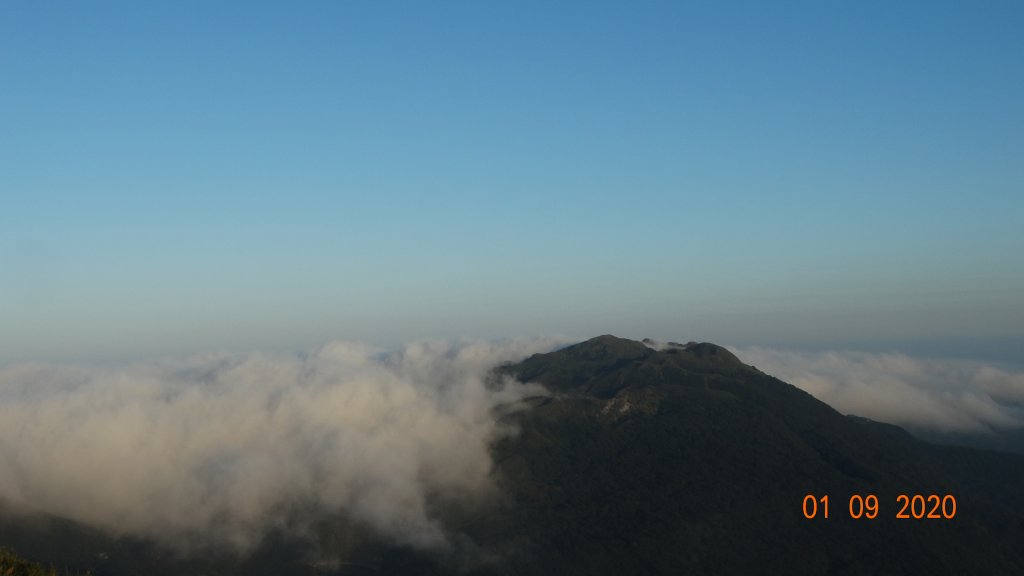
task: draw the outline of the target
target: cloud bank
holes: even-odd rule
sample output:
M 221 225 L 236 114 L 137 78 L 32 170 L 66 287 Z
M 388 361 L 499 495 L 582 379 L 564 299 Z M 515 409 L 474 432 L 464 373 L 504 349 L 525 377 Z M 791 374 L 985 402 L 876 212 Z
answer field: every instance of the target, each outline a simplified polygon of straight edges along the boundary
M 493 491 L 489 445 L 507 431 L 495 420 L 495 407 L 513 404 L 528 395 L 544 392 L 537 386 L 487 381 L 488 370 L 497 364 L 556 347 L 558 340 L 535 340 L 500 343 L 420 342 L 388 354 L 359 343 L 333 342 L 307 355 L 212 355 L 115 367 L 15 364 L 0 369 L 0 499 L 9 506 L 67 517 L 116 534 L 146 537 L 185 549 L 200 542 L 246 552 L 271 530 L 286 524 L 294 532 L 290 512 L 302 508 L 340 514 L 399 543 L 421 547 L 444 547 L 451 536 L 431 509 L 434 498 L 485 498 Z
M 816 353 L 753 347 L 732 349 L 744 362 L 806 391 L 840 411 L 923 431 L 946 432 L 983 432 L 1024 427 L 1024 372 L 1007 371 L 975 362 L 945 359 L 923 359 L 892 353 L 834 352 Z

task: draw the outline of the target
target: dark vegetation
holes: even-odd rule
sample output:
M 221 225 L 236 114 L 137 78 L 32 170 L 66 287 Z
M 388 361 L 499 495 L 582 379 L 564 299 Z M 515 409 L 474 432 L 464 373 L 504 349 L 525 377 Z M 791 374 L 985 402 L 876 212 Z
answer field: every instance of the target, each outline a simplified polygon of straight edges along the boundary
M 485 510 L 440 511 L 458 538 L 452 552 L 431 554 L 377 544 L 361 546 L 359 565 L 339 566 L 331 571 L 299 563 L 298 544 L 282 536 L 269 541 L 255 558 L 240 562 L 160 559 L 156 549 L 146 544 L 104 541 L 109 559 L 97 564 L 84 552 L 74 558 L 98 574 L 435 574 L 836 574 L 1024 574 L 1024 456 L 979 450 L 940 446 L 920 441 L 898 427 L 840 414 L 802 391 L 746 365 L 728 351 L 712 344 L 674 345 L 658 352 L 638 342 L 604 336 L 548 354 L 537 355 L 497 371 L 546 385 L 553 396 L 530 399 L 530 409 L 503 417 L 522 432 L 494 446 L 495 473 L 506 497 Z M 898 494 L 953 495 L 958 505 L 954 519 L 896 519 Z M 54 548 L 35 557 L 67 562 L 75 545 L 92 551 L 85 529 L 48 527 L 34 534 L 51 534 Z M 877 495 L 881 511 L 876 519 L 850 519 L 847 500 L 853 495 Z M 830 518 L 807 520 L 800 507 L 806 494 L 830 496 Z M 0 544 L 17 532 L 0 521 Z
M 26 560 L 5 549 L 0 548 L 0 576 L 58 576 L 70 574 L 77 576 L 82 573 L 77 572 L 60 571 L 53 567 L 47 568 L 37 563 Z M 83 576 L 90 576 L 87 572 Z

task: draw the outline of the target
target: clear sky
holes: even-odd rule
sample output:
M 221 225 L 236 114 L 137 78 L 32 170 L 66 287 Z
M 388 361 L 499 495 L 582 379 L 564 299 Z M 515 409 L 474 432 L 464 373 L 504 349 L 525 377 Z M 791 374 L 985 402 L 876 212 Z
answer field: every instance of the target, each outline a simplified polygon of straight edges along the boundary
M 1019 352 L 1024 336 L 1024 4 L 1020 2 L 366 2 L 13 2 L 0 3 L 0 361 L 156 356 L 217 349 L 304 349 L 338 337 L 388 345 L 423 337 L 590 336 L 602 333 L 747 345 L 923 347 L 972 342 Z

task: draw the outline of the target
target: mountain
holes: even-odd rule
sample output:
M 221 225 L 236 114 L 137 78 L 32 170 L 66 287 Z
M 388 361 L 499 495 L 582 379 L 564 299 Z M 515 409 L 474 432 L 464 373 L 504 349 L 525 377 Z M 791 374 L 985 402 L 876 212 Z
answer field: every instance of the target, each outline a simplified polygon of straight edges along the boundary
M 1024 567 L 1024 458 L 1014 455 L 927 444 L 897 427 L 839 413 L 802 391 L 746 365 L 724 348 L 708 343 L 673 344 L 660 351 L 636 342 L 605 335 L 549 354 L 539 354 L 501 370 L 522 380 L 543 383 L 554 395 L 534 400 L 532 409 L 510 416 L 522 433 L 494 447 L 498 470 L 509 499 L 503 509 L 468 529 L 483 547 L 510 549 L 498 574 L 554 574 L 691 573 L 704 574 L 916 574 L 1019 573 Z M 900 494 L 956 498 L 957 509 L 953 519 L 897 519 Z M 850 519 L 849 506 L 852 495 L 877 496 L 879 512 L 875 519 Z M 829 495 L 831 517 L 808 520 L 802 512 L 804 497 Z
M 656 351 L 637 343 L 605 335 L 548 355 L 535 356 L 508 370 L 520 378 L 539 382 L 560 394 L 523 416 L 523 436 L 498 448 L 503 462 L 515 461 L 520 469 L 508 486 L 518 497 L 516 507 L 531 512 L 524 522 L 536 541 L 560 543 L 542 547 L 545 564 L 609 574 L 621 570 L 653 572 L 832 574 L 895 573 L 949 574 L 1023 568 L 1021 508 L 1023 459 L 998 454 L 942 448 L 919 442 L 899 428 L 842 415 L 804 392 L 741 363 L 731 352 L 712 344 L 693 344 Z M 895 520 L 898 494 L 953 495 L 960 505 L 954 520 Z M 847 507 L 853 494 L 878 496 L 882 513 L 873 520 L 850 520 Z M 831 518 L 807 521 L 800 508 L 807 494 L 831 497 Z M 542 494 L 536 487 L 554 488 Z
M 454 536 L 452 547 L 441 554 L 397 547 L 353 530 L 343 544 L 359 562 L 330 569 L 300 565 L 302 544 L 285 534 L 268 540 L 255 557 L 241 563 L 222 558 L 182 560 L 168 557 L 147 543 L 119 541 L 55 519 L 31 528 L 9 519 L 0 522 L 0 546 L 8 544 L 34 559 L 92 569 L 97 574 L 417 574 L 849 574 L 1004 574 L 1024 572 L 1024 456 L 926 443 L 895 426 L 841 414 L 801 390 L 748 366 L 726 349 L 709 343 L 670 344 L 658 349 L 642 342 L 604 336 L 497 368 L 494 375 L 543 384 L 550 394 L 529 398 L 526 410 L 510 410 L 500 418 L 519 432 L 493 445 L 494 475 L 503 496 L 485 507 L 452 505 L 436 512 Z M 850 503 L 871 502 L 877 497 L 877 517 L 851 518 Z M 897 519 L 903 494 L 909 519 Z M 87 560 L 102 547 L 107 558 Z M 824 496 L 828 496 L 829 518 L 824 518 Z M 913 518 L 934 511 L 939 518 Z

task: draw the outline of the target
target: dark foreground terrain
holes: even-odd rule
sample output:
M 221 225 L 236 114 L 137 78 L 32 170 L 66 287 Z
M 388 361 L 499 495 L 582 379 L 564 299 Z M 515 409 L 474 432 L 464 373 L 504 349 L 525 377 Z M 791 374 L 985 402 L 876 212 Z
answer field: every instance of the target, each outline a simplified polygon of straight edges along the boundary
M 544 384 L 553 395 L 531 399 L 529 409 L 502 417 L 521 433 L 494 446 L 495 476 L 505 496 L 488 506 L 437 511 L 454 536 L 451 550 L 439 553 L 396 548 L 356 529 L 337 529 L 337 519 L 324 518 L 318 549 L 336 548 L 344 563 L 309 563 L 310 544 L 282 534 L 270 537 L 255 555 L 243 560 L 213 555 L 181 559 L 144 541 L 118 540 L 57 518 L 27 520 L 0 513 L 0 544 L 34 560 L 102 576 L 136 574 L 683 574 L 1024 574 L 1024 456 L 920 442 L 900 428 L 841 414 L 802 391 L 744 364 L 726 349 L 710 344 L 670 345 L 659 352 L 639 342 L 604 336 L 496 369 L 497 373 Z M 955 514 L 927 505 L 904 510 L 910 518 L 899 519 L 900 495 L 956 498 Z M 877 496 L 878 517 L 851 519 L 850 497 Z M 827 520 L 820 499 L 816 519 L 806 519 L 802 507 L 807 495 L 830 498 Z M 939 518 L 913 518 L 921 510 Z

